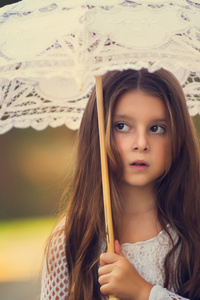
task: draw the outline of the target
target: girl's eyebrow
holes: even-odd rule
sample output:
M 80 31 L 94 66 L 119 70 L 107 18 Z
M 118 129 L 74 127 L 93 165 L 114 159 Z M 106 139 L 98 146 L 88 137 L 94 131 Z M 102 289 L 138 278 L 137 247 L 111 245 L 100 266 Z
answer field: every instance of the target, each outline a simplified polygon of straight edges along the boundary
M 156 118 L 151 121 L 156 122 L 166 123 L 169 121 L 165 118 Z
M 119 120 L 123 121 L 122 120 L 129 122 L 134 121 L 134 118 L 126 115 L 122 115 L 114 114 L 113 117 L 113 121 L 121 121 Z
M 114 113 L 113 118 L 126 119 L 133 119 L 133 117 L 126 115 L 115 114 Z
M 114 114 L 113 116 L 114 120 L 115 118 L 118 119 L 118 118 L 121 119 L 127 119 L 134 120 L 134 118 L 127 115 Z M 153 118 L 152 117 L 151 122 L 160 122 L 167 123 L 168 121 L 168 119 L 166 118 L 158 118 L 160 117 L 156 118 L 157 117 Z

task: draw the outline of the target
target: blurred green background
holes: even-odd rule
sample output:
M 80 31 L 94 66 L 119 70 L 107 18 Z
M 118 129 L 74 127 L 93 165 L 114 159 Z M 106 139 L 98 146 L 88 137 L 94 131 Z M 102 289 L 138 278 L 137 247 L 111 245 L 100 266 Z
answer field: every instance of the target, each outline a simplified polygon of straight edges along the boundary
M 0 186 L 1 193 L 0 206 L 0 219 L 3 220 L 13 218 L 30 217 L 56 214 L 58 211 L 58 200 L 61 195 L 61 191 L 65 188 L 66 182 L 66 178 L 73 166 L 72 162 L 74 153 L 73 149 L 76 132 L 70 130 L 63 126 L 55 129 L 51 128 L 41 131 L 37 131 L 33 129 L 13 129 L 5 134 L 0 135 Z
M 46 242 L 53 228 L 58 220 L 59 215 L 67 203 L 60 201 L 62 195 L 67 186 L 73 172 L 76 149 L 75 141 L 77 132 L 69 130 L 67 127 L 63 126 L 58 128 L 48 128 L 42 131 L 38 131 L 31 129 L 13 129 L 5 134 L 0 135 L 0 242 L 0 300 L 34 300 L 39 299 L 42 261 Z

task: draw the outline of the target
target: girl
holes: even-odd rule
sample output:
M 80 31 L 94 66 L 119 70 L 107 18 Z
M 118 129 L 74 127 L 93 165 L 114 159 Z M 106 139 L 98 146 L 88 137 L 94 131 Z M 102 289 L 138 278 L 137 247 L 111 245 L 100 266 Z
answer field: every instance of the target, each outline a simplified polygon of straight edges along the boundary
M 54 231 L 50 240 L 43 271 L 41 300 L 86 299 L 104 299 L 108 295 L 113 295 L 120 299 L 149 300 L 186 299 L 200 299 L 200 182 L 199 150 L 196 135 L 188 111 L 183 92 L 177 80 L 169 72 L 162 70 L 151 73 L 143 69 L 139 71 L 130 70 L 109 72 L 103 77 L 106 143 L 109 165 L 113 220 L 115 236 L 115 253 L 106 253 L 105 230 L 102 194 L 97 116 L 95 88 L 92 92 L 83 117 L 78 136 L 78 146 L 77 161 L 70 202 L 65 217 Z

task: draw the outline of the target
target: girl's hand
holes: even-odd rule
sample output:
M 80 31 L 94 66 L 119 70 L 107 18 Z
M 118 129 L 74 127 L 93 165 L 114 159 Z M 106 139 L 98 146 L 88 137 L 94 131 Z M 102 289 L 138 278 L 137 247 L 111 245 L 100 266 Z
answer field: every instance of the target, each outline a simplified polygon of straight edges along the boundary
M 115 240 L 115 253 L 103 253 L 100 257 L 100 263 L 101 267 L 99 269 L 99 282 L 101 286 L 100 290 L 102 294 L 107 295 L 112 295 L 122 300 L 148 300 L 151 289 L 153 286 L 142 278 L 131 263 L 124 256 L 121 250 L 119 242 Z

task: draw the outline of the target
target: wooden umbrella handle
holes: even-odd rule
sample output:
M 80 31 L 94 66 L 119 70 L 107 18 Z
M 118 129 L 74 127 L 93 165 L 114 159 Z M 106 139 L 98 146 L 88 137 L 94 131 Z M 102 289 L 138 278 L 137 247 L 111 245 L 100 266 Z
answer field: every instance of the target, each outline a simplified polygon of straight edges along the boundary
M 96 87 L 97 109 L 98 114 L 99 136 L 100 146 L 101 164 L 102 184 L 103 192 L 104 208 L 105 222 L 106 232 L 107 244 L 108 252 L 113 252 L 114 254 L 114 234 L 113 230 L 112 213 L 111 207 L 110 190 L 109 178 L 108 167 L 108 163 L 106 150 L 105 143 L 105 135 L 104 116 L 103 95 L 102 76 L 97 76 L 96 79 Z M 109 299 L 112 300 L 116 299 L 117 300 L 118 299 L 113 296 L 109 296 Z

